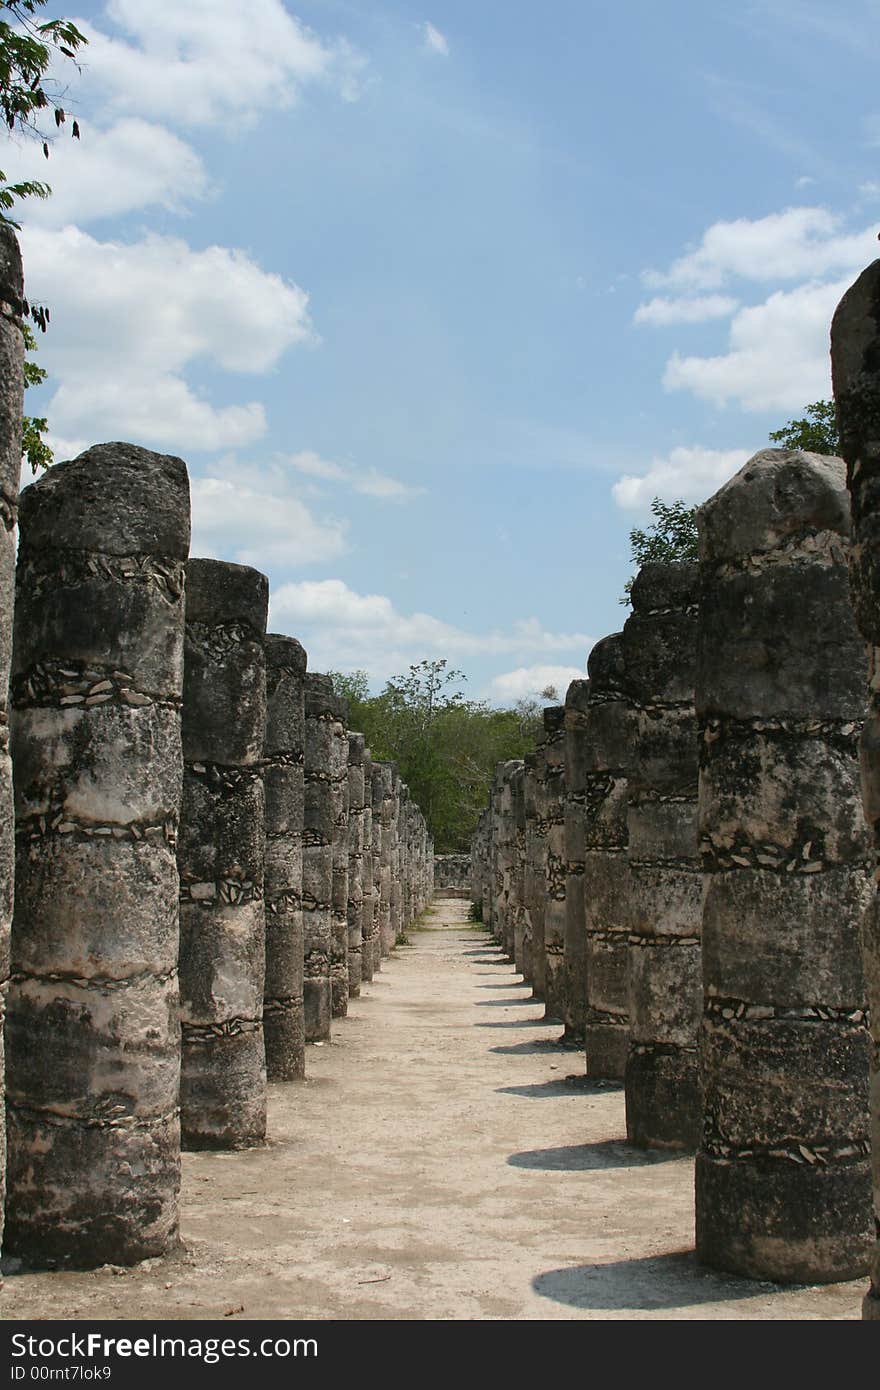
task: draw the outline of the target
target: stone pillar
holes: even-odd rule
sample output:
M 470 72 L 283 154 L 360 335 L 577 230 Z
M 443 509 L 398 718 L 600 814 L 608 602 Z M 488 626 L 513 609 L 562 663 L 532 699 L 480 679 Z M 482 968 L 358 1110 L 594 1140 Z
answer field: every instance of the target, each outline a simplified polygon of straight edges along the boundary
M 500 945 L 499 926 L 501 919 L 502 874 L 501 867 L 502 792 L 502 775 L 503 763 L 498 763 L 495 768 L 490 788 L 488 827 L 488 862 L 487 866 L 488 886 L 488 914 L 486 924 L 494 941 Z
M 526 984 L 534 984 L 534 930 L 533 921 L 535 894 L 536 850 L 536 755 L 527 753 L 524 759 L 523 782 L 523 809 L 525 828 L 524 841 L 523 894 L 523 930 L 521 971 Z
M 347 726 L 348 720 L 348 701 L 343 697 L 335 696 L 333 708 L 334 716 L 331 749 L 331 792 L 333 804 L 333 825 L 331 987 L 333 1017 L 344 1017 L 347 1013 L 349 991 L 348 968 L 348 934 L 349 800 L 348 769 L 349 750 Z
M 405 934 L 410 922 L 409 883 L 409 863 L 408 859 L 409 849 L 409 815 L 410 807 L 408 784 L 401 782 L 399 788 L 398 831 L 398 879 L 400 887 L 400 933 Z
M 9 748 L 7 696 L 11 662 L 15 576 L 15 528 L 17 520 L 21 452 L 24 343 L 18 321 L 21 315 L 23 290 L 21 258 L 13 227 L 0 223 L 0 437 L 0 1241 L 2 1245 L 5 1180 L 5 1108 L 3 1102 L 3 1033 L 9 970 L 10 933 L 13 909 L 14 855 L 14 818 L 11 763 Z
M 8 1135 L 7 1252 L 39 1266 L 125 1264 L 166 1253 L 176 1244 L 178 1222 L 180 1041 L 177 971 L 179 924 L 175 845 L 181 789 L 181 702 L 183 686 L 184 565 L 189 543 L 189 489 L 183 461 L 119 443 L 95 447 L 47 472 L 22 494 L 11 694 L 11 734 L 16 798 L 16 893 L 7 1033 L 7 1105 Z
M 359 996 L 362 977 L 364 908 L 364 844 L 365 834 L 364 735 L 357 733 L 348 733 L 349 850 L 348 873 L 348 982 L 349 998 Z
M 633 614 L 624 627 L 623 640 L 627 685 L 634 709 L 628 784 L 628 859 L 631 901 L 628 991 L 630 1038 L 626 1070 L 627 1133 L 630 1142 L 647 1147 L 697 1149 L 703 1115 L 697 1056 L 702 1004 L 700 941 L 702 910 L 702 875 L 697 828 L 698 745 L 694 704 L 699 587 L 697 564 L 652 564 L 641 568 L 632 587 Z
M 265 878 L 266 972 L 263 1017 L 268 1079 L 276 1082 L 305 1076 L 305 1038 L 303 992 L 303 932 L 302 891 L 305 721 L 304 688 L 307 657 L 300 643 L 290 637 L 271 633 L 266 640 L 267 682 L 267 718 L 263 768 L 265 792 L 266 836 Z
M 587 1004 L 584 1030 L 588 1077 L 624 1080 L 628 1046 L 627 977 L 630 913 L 630 880 L 627 857 L 627 765 L 630 754 L 631 715 L 626 694 L 622 636 L 619 632 L 603 639 L 593 648 L 588 663 L 590 683 L 585 750 L 584 840 L 585 844 L 584 896 L 587 940 L 586 957 Z
M 586 931 L 584 889 L 584 815 L 586 782 L 585 743 L 588 736 L 588 710 L 589 681 L 577 680 L 569 684 L 564 708 L 565 788 L 564 819 L 566 888 L 565 903 L 564 969 L 562 994 L 566 1044 L 584 1047 L 586 1003 Z
M 867 1081 L 869 1050 L 858 926 L 872 895 L 870 845 L 859 796 L 858 743 L 864 696 L 865 659 L 848 600 L 847 564 L 849 509 L 842 461 L 783 449 L 756 454 L 699 512 L 702 589 L 696 705 L 702 736 L 698 820 L 706 879 L 703 918 L 704 1014 L 701 1041 L 705 1120 L 696 1176 L 697 1253 L 702 1262 L 750 1277 L 809 1283 L 852 1278 L 866 1268 L 872 1236 Z
M 331 967 L 334 809 L 331 774 L 334 763 L 334 730 L 336 706 L 331 677 L 310 672 L 305 679 L 304 819 L 303 842 L 304 1017 L 306 1042 L 324 1041 L 331 1036 Z
M 564 1014 L 564 954 L 566 918 L 565 777 L 565 706 L 553 706 L 544 709 L 545 815 L 547 829 L 546 852 L 546 899 L 544 921 L 545 983 L 545 1019 L 562 1022 Z
M 400 813 L 401 781 L 397 765 L 392 762 L 391 769 L 389 836 L 389 884 L 390 906 L 390 929 L 388 951 L 392 950 L 396 944 L 401 930 L 400 846 Z
M 266 1066 L 262 1018 L 265 969 L 265 921 L 264 898 L 265 828 L 262 759 L 266 728 L 266 668 L 264 647 L 269 580 L 257 570 L 216 560 L 194 559 L 187 564 L 183 736 L 184 770 L 178 860 L 180 874 L 181 1118 L 182 1144 L 186 1149 L 235 1149 L 263 1142 L 266 1123 Z
M 533 998 L 544 1000 L 546 981 L 546 955 L 544 942 L 547 895 L 547 857 L 548 829 L 546 783 L 547 769 L 546 735 L 538 740 L 536 747 L 534 776 L 535 810 L 531 871 L 532 879 L 532 897 L 530 903 L 532 950 L 532 974 Z
M 523 761 L 518 761 L 510 779 L 512 823 L 512 864 L 509 912 L 514 964 L 517 970 L 522 971 L 525 918 L 524 887 L 525 883 L 525 788 L 524 781 L 525 769 Z
M 837 309 L 831 329 L 832 370 L 840 436 L 852 506 L 853 543 L 850 558 L 850 592 L 859 628 L 868 645 L 868 704 L 861 742 L 861 775 L 864 812 L 873 836 L 876 866 L 880 839 L 880 511 L 877 480 L 880 475 L 880 435 L 876 426 L 880 415 L 880 260 L 875 260 L 849 289 Z M 871 1282 L 863 1302 L 863 1318 L 880 1321 L 880 907 L 876 894 L 877 877 L 874 896 L 862 924 L 862 951 L 873 1038 L 871 1101 L 874 1206 L 877 1238 L 870 1261 Z
M 374 792 L 373 808 L 374 820 L 374 836 L 378 821 L 378 835 L 379 929 L 379 961 L 390 953 L 393 948 L 395 938 L 392 917 L 392 844 L 394 807 L 393 784 L 394 769 L 390 763 L 373 763 Z M 378 967 L 374 957 L 374 969 Z
M 365 747 L 362 766 L 364 786 L 363 837 L 364 844 L 362 867 L 363 891 L 361 973 L 362 982 L 371 982 L 374 971 L 375 931 L 377 926 L 375 878 L 373 860 L 372 764 L 371 750 Z

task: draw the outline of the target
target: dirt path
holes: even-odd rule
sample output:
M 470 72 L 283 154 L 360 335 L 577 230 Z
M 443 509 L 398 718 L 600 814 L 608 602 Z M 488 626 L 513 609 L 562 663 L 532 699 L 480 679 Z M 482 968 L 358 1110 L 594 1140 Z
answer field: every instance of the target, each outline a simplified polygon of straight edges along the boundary
M 553 1044 L 560 1029 L 540 1023 L 541 1009 L 480 929 L 465 924 L 463 902 L 443 899 L 411 945 L 399 949 L 337 1027 L 331 1044 L 309 1048 L 307 1083 L 270 1088 L 270 1145 L 262 1150 L 226 1155 L 184 1155 L 181 1253 L 125 1271 L 106 1268 L 91 1273 L 9 1275 L 0 1298 L 4 1318 L 308 1318 L 399 1319 L 768 1318 L 857 1319 L 863 1282 L 791 1291 L 699 1271 L 692 1258 L 692 1161 L 642 1155 L 626 1146 L 622 1089 L 584 1085 L 582 1057 Z

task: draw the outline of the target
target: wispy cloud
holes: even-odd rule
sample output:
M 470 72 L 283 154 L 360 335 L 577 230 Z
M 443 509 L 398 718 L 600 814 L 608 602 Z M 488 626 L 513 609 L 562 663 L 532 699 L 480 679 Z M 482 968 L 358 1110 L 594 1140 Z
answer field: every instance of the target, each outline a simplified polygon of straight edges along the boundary
M 426 21 L 423 26 L 424 45 L 429 51 L 445 57 L 449 56 L 450 50 L 448 41 L 444 34 L 437 29 L 432 23 Z
M 347 485 L 354 492 L 380 500 L 395 502 L 403 502 L 425 493 L 425 488 L 410 485 L 383 473 L 373 467 L 362 469 L 325 459 L 314 451 L 304 450 L 289 456 L 287 461 L 293 469 L 306 476 L 322 481 Z
M 699 323 L 723 317 L 728 317 L 738 308 L 738 301 L 728 296 L 719 295 L 673 298 L 656 297 L 638 307 L 634 316 L 635 324 L 653 324 L 661 326 L 676 324 Z
M 666 500 L 681 499 L 690 503 L 700 503 L 706 500 L 744 464 L 754 451 L 748 449 L 716 450 L 697 445 L 675 447 L 667 456 L 654 458 L 644 474 L 625 474 L 613 485 L 612 494 L 617 505 L 623 510 L 647 514 L 653 499 L 659 496 Z

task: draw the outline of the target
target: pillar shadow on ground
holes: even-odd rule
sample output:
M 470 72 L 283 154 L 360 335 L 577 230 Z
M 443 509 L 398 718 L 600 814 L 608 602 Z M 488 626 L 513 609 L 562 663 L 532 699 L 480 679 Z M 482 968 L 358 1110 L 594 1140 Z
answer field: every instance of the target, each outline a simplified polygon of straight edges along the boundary
M 647 1311 L 654 1309 L 671 1309 L 764 1296 L 771 1292 L 791 1292 L 780 1286 L 722 1275 L 699 1266 L 692 1251 L 603 1263 L 585 1264 L 548 1271 L 537 1276 L 531 1283 L 536 1294 L 555 1302 L 582 1309 Z
M 676 1152 L 637 1149 L 622 1140 L 604 1140 L 592 1144 L 563 1146 L 518 1152 L 508 1156 L 507 1163 L 515 1167 L 551 1171 L 583 1171 L 638 1167 L 692 1159 L 692 1155 L 686 1155 Z
M 531 1039 L 519 1043 L 489 1048 L 488 1051 L 494 1054 L 505 1055 L 526 1055 L 538 1052 L 559 1051 L 559 1045 L 556 1039 Z
M 526 1005 L 536 1006 L 538 1001 L 534 1001 L 530 995 L 502 998 L 494 998 L 487 1000 L 480 1000 L 474 1001 L 476 1007 L 516 1007 Z
M 483 942 L 472 949 L 461 952 L 466 956 L 472 956 L 483 955 L 488 952 L 494 952 L 492 959 L 492 963 L 500 963 L 507 960 L 507 956 L 500 947 L 496 948 L 488 943 Z
M 578 1075 L 551 1079 L 544 1082 L 505 1086 L 496 1088 L 496 1093 L 517 1095 L 527 1098 L 552 1098 L 561 1095 L 577 1095 L 582 1098 L 584 1094 L 602 1095 L 614 1091 L 621 1091 L 625 1088 L 622 1082 L 599 1082 Z
M 479 1028 L 519 1028 L 540 1027 L 545 1028 L 556 1020 L 548 1020 L 542 1017 L 538 1018 L 515 1019 L 509 1020 L 494 1020 L 482 1022 L 477 1022 L 473 1025 Z M 531 1001 L 521 1001 L 525 1003 Z

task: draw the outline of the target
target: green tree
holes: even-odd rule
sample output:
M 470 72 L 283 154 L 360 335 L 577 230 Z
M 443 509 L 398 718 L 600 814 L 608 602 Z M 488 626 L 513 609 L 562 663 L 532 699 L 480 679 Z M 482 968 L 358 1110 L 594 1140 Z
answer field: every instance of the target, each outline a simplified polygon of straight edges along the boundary
M 337 692 L 349 698 L 349 726 L 363 732 L 374 759 L 396 762 L 415 802 L 421 807 L 439 853 L 466 849 L 486 799 L 496 763 L 531 751 L 543 727 L 537 702 L 522 702 L 514 709 L 494 709 L 484 702 L 467 700 L 460 686 L 465 677 L 445 660 L 425 660 L 410 667 L 407 674 L 388 681 L 379 695 L 370 696 L 367 675 L 361 670 L 347 675 L 331 672 Z
M 37 18 L 48 0 L 0 0 L 0 115 L 10 131 L 18 131 L 32 136 L 41 142 L 44 155 L 48 160 L 50 135 L 41 122 L 48 116 L 57 130 L 66 123 L 67 114 L 61 103 L 61 90 L 48 72 L 57 54 L 76 64 L 76 53 L 88 40 L 72 22 L 61 18 L 44 20 Z M 45 199 L 51 192 L 50 186 L 36 179 L 10 183 L 0 169 L 0 220 L 17 225 L 8 214 L 17 200 L 33 196 Z M 70 133 L 77 139 L 80 134 L 78 123 L 73 119 Z
M 39 469 L 48 467 L 53 461 L 53 452 L 45 440 L 44 433 L 49 426 L 46 417 L 37 417 L 24 414 L 22 422 L 22 459 L 30 465 L 32 473 L 36 474 Z M 47 372 L 30 357 L 26 356 L 24 364 L 24 389 L 41 384 L 47 378 Z M 36 340 L 32 331 L 26 321 L 20 324 L 27 353 L 36 351 Z
M 655 519 L 647 529 L 633 528 L 630 532 L 631 558 L 637 570 L 646 563 L 655 562 L 667 563 L 696 561 L 698 557 L 698 536 L 695 506 L 689 506 L 681 498 L 668 504 L 656 496 L 652 501 L 650 510 Z M 630 604 L 634 576 L 627 581 L 621 603 Z
M 805 407 L 805 418 L 789 420 L 785 426 L 769 434 L 770 441 L 783 447 L 828 455 L 838 455 L 840 443 L 834 400 L 820 400 Z

